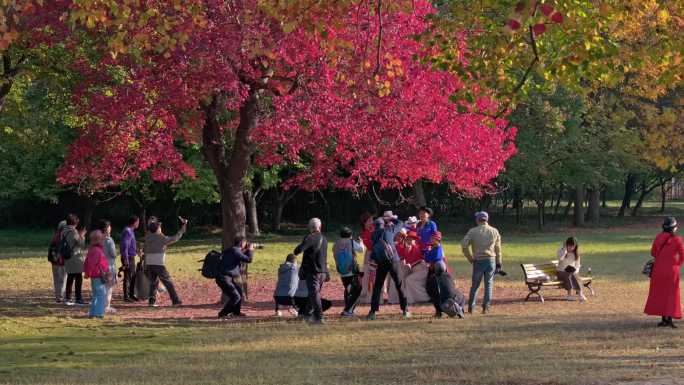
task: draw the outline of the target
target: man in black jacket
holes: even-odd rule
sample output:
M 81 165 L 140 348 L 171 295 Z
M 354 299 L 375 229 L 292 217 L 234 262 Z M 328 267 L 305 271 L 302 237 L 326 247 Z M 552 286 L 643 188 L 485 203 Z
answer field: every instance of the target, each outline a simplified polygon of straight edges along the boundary
M 254 246 L 247 243 L 246 239 L 241 236 L 236 236 L 234 242 L 234 246 L 226 249 L 223 251 L 219 268 L 219 274 L 216 279 L 217 284 L 228 299 L 223 308 L 218 315 L 219 319 L 230 315 L 238 317 L 242 317 L 247 316 L 241 310 L 243 296 L 241 282 L 240 268 L 242 263 L 252 263 Z
M 303 253 L 302 263 L 300 269 L 300 277 L 306 281 L 310 302 L 313 312 L 311 322 L 315 324 L 323 324 L 322 307 L 320 293 L 324 282 L 328 273 L 327 264 L 327 242 L 326 238 L 321 232 L 321 221 L 317 218 L 310 219 L 308 227 L 310 232 L 294 250 L 295 255 Z

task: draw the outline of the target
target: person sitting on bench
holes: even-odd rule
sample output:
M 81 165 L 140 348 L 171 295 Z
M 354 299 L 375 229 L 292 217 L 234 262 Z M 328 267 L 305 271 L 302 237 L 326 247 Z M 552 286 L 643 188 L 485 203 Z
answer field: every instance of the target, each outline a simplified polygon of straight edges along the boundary
M 579 245 L 577 239 L 573 237 L 569 237 L 557 252 L 558 262 L 556 275 L 559 281 L 563 282 L 563 286 L 567 291 L 567 300 L 573 300 L 572 292 L 573 288 L 576 292 L 581 302 L 586 301 L 586 297 L 583 293 L 582 286 L 578 278 L 578 274 L 581 266 L 580 261 Z

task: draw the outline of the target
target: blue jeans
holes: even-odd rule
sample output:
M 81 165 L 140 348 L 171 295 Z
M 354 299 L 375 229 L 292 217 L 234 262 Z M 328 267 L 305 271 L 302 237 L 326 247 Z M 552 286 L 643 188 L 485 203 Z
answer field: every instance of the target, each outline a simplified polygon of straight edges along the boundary
M 94 317 L 104 317 L 106 305 L 106 287 L 100 278 L 91 278 L 92 290 L 92 300 L 90 309 L 89 316 Z
M 495 268 L 495 259 L 488 259 L 486 260 L 477 260 L 473 262 L 472 285 L 470 290 L 469 303 L 469 307 L 474 307 L 476 303 L 476 299 L 481 280 L 484 278 L 484 284 L 485 290 L 484 295 L 483 308 L 488 308 L 491 303 L 492 291 Z

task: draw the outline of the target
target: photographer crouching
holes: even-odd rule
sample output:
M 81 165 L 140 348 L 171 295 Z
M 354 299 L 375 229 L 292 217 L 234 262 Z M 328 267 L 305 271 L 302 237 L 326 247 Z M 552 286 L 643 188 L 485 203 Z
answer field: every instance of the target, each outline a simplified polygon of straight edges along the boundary
M 218 318 L 223 318 L 231 316 L 236 317 L 244 317 L 247 315 L 241 312 L 241 307 L 244 296 L 242 288 L 241 267 L 242 263 L 252 263 L 253 252 L 257 245 L 248 243 L 245 237 L 241 236 L 235 236 L 233 247 L 228 248 L 223 251 L 221 261 L 219 267 L 219 273 L 216 279 L 217 284 L 227 299 L 223 308 L 218 314 Z

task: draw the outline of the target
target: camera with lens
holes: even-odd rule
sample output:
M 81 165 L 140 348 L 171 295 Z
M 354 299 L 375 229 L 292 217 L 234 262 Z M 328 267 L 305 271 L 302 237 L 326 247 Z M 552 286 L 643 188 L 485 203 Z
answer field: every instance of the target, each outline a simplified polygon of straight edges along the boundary
M 253 242 L 249 242 L 251 243 L 248 243 L 247 248 L 252 248 L 256 250 L 264 249 L 264 245 L 260 243 Z

